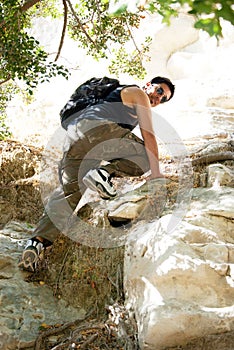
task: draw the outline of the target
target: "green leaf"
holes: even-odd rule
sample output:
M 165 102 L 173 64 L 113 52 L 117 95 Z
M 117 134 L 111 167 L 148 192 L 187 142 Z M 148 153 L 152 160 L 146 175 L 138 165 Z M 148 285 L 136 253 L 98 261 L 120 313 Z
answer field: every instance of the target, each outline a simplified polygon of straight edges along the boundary
M 225 20 L 229 21 L 230 22 L 234 25 L 234 12 L 231 6 L 231 4 L 230 3 L 230 7 L 228 3 L 229 2 L 221 4 L 223 5 L 221 9 L 217 11 L 217 16 L 221 17 Z
M 202 29 L 209 33 L 210 36 L 218 36 L 222 35 L 222 28 L 220 24 L 219 20 L 212 18 L 208 18 L 206 19 L 202 19 L 196 22 L 195 24 L 195 28 L 200 29 Z

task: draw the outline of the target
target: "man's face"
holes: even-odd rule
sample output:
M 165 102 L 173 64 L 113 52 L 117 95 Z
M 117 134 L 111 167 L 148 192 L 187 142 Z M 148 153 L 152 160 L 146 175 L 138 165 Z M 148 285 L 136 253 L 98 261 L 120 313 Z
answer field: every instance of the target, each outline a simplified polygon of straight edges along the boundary
M 145 93 L 148 95 L 150 101 L 151 107 L 154 107 L 160 104 L 161 103 L 167 102 L 171 96 L 171 92 L 167 84 L 164 83 L 156 84 L 147 83 L 145 87 L 144 88 Z

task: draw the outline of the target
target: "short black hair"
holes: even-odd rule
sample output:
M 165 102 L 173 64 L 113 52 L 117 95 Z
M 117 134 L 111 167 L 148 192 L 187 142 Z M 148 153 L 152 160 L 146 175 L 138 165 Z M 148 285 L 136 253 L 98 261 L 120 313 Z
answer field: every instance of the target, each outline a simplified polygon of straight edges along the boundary
M 171 92 L 171 96 L 170 97 L 167 101 L 168 101 L 173 97 L 175 89 L 175 85 L 171 82 L 171 80 L 165 77 L 157 76 L 158 77 L 154 77 L 150 82 L 153 84 L 156 84 L 165 83 L 169 88 Z

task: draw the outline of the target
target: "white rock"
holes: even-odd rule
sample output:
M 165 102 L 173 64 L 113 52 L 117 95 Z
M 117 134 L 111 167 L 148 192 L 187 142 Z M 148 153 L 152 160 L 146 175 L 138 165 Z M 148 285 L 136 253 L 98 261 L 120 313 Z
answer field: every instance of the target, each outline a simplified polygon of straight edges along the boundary
M 208 186 L 229 186 L 232 184 L 234 184 L 234 172 L 226 166 L 222 164 L 218 163 L 220 164 L 212 164 L 207 167 L 207 171 L 208 175 L 207 182 Z
M 217 334 L 227 331 L 234 330 L 234 270 L 233 266 L 234 252 L 234 243 L 231 234 L 233 230 L 234 206 L 230 202 L 234 189 L 225 188 L 219 192 L 205 189 L 194 189 L 194 195 L 189 210 L 181 224 L 169 235 L 166 229 L 171 215 L 165 216 L 144 226 L 144 232 L 139 224 L 132 232 L 126 245 L 125 270 L 125 278 L 124 282 L 128 306 L 132 308 L 135 314 L 138 326 L 140 345 L 141 349 L 154 350 L 164 349 L 171 346 L 180 346 L 196 338 L 211 334 Z M 216 220 L 215 225 L 210 225 L 214 216 Z M 199 207 L 199 216 L 195 213 Z M 205 219 L 205 223 L 203 227 L 203 219 Z
M 223 95 L 225 96 L 219 96 L 208 99 L 207 104 L 209 106 L 213 107 L 217 107 L 227 109 L 233 109 L 234 107 L 234 97 L 232 94 L 231 96 L 225 95 L 227 96 Z

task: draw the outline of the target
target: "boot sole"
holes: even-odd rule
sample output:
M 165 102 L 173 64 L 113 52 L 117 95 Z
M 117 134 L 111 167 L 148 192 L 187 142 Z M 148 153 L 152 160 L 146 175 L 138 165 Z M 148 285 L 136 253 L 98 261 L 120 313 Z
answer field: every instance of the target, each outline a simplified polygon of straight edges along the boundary
M 87 176 L 84 179 L 83 177 L 83 182 L 86 186 L 87 187 L 93 190 L 93 191 L 97 191 L 103 199 L 108 199 L 113 198 L 117 195 L 116 194 L 112 195 L 107 192 L 106 191 L 104 187 L 101 183 L 97 183 L 96 186 L 93 182 L 93 179 L 91 177 Z
M 31 272 L 35 272 L 36 264 L 38 260 L 38 253 L 36 248 L 32 246 L 23 251 L 22 255 L 21 260 L 18 264 L 18 267 L 23 269 L 23 270 Z

